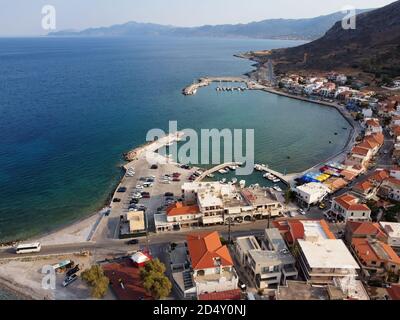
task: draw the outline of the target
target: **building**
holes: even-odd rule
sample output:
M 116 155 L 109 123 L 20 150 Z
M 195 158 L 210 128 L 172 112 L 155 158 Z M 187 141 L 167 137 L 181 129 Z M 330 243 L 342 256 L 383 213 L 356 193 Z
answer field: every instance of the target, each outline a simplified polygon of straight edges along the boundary
M 381 186 L 379 190 L 379 195 L 382 197 L 396 201 L 400 201 L 400 180 L 397 179 L 393 177 L 390 177 L 383 182 L 382 182 Z
M 187 244 L 189 261 L 191 265 L 192 276 L 196 289 L 197 296 L 210 293 L 234 290 L 238 289 L 238 277 L 234 268 L 232 259 L 229 253 L 227 246 L 221 244 L 220 237 L 218 232 L 207 232 L 203 233 L 194 233 L 187 236 Z
M 311 182 L 297 187 L 295 191 L 298 201 L 308 206 L 310 206 L 316 204 L 320 202 L 329 194 L 330 190 L 328 187 L 323 184 L 315 182 Z
M 233 185 L 227 185 L 216 182 L 185 183 L 182 188 L 182 194 L 184 201 L 183 206 L 196 207 L 199 211 L 199 224 L 205 226 L 230 223 L 228 221 L 238 221 L 236 222 L 250 221 L 254 219 L 265 219 L 271 216 L 280 216 L 283 212 L 283 205 L 276 195 L 271 189 L 257 188 L 247 188 L 241 189 Z M 181 225 L 183 220 L 180 220 Z
M 358 183 L 353 187 L 353 191 L 361 196 L 365 199 L 370 199 L 375 196 L 377 189 L 369 180 L 365 180 L 363 181 Z
M 367 119 L 365 123 L 366 129 L 366 134 L 381 133 L 382 133 L 383 130 L 380 124 L 379 119 L 373 118 L 369 118 L 371 119 Z
M 397 282 L 399 278 L 400 262 L 400 258 L 389 245 L 381 241 L 375 239 L 361 238 L 353 239 L 351 247 L 353 252 L 357 257 L 363 270 L 364 274 L 368 275 L 375 278 L 380 278 L 386 280 L 390 276 L 396 278 L 395 282 Z
M 295 245 L 298 239 L 303 239 L 308 236 L 315 236 L 315 235 L 324 239 L 337 239 L 332 232 L 331 232 L 327 223 L 325 220 L 311 220 L 303 219 L 305 220 L 295 219 L 285 219 L 281 220 L 273 221 L 273 225 L 279 230 L 283 237 L 286 243 L 291 247 Z
M 244 237 L 237 238 L 235 242 L 235 249 L 240 263 L 255 284 L 258 289 L 263 289 L 278 285 L 282 283 L 286 283 L 287 279 L 297 278 L 298 274 L 297 270 L 295 266 L 296 261 L 288 249 L 278 229 L 267 229 L 265 232 L 265 238 L 261 246 L 254 236 Z
M 367 167 L 367 166 L 373 155 L 372 150 L 358 146 L 354 146 L 350 154 L 345 161 L 345 165 L 351 166 L 358 165 L 364 168 Z
M 122 239 L 130 238 L 146 236 L 147 232 L 147 223 L 144 211 L 132 211 L 125 214 L 124 219 L 121 221 L 119 237 Z
M 265 219 L 269 217 L 277 217 L 283 215 L 284 207 L 282 203 L 274 191 L 270 189 L 251 188 L 247 188 L 242 190 L 241 194 L 243 197 L 252 208 L 252 214 L 255 219 Z
M 198 227 L 200 224 L 200 219 L 202 215 L 198 206 L 196 205 L 186 206 L 181 202 L 177 202 L 167 208 L 165 214 L 156 215 L 155 221 L 156 232 L 174 231 L 180 231 L 178 230 L 194 227 Z
M 333 199 L 332 203 L 331 212 L 337 216 L 342 216 L 347 221 L 369 221 L 370 219 L 371 211 L 367 205 L 360 203 L 358 198 L 350 194 L 345 194 Z
M 366 238 L 377 239 L 385 242 L 387 239 L 387 237 L 383 231 L 378 223 L 353 221 L 348 221 L 346 225 L 345 232 L 345 239 L 347 244 L 351 246 L 353 239 L 360 238 Z
M 391 246 L 396 248 L 400 248 L 400 223 L 384 222 L 380 222 L 380 226 L 387 236 L 387 243 Z
M 131 258 L 130 258 L 135 267 L 139 268 L 144 266 L 147 263 L 152 260 L 152 259 L 151 255 L 147 252 L 142 251 L 138 251 L 132 255 Z
M 346 247 L 342 240 L 324 239 L 317 236 L 306 237 L 305 240 L 301 239 L 298 240 L 298 261 L 305 277 L 308 282 L 316 284 L 333 284 L 335 278 L 355 277 L 359 266 L 351 254 Z

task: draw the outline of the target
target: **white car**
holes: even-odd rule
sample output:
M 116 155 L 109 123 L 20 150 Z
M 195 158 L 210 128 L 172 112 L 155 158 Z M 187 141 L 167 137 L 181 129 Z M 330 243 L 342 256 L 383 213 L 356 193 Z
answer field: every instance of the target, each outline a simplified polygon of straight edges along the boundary
M 141 185 L 136 185 L 136 189 L 142 190 L 143 188 L 143 186 Z
M 295 217 L 297 216 L 297 213 L 295 212 L 290 212 L 290 217 L 294 218 Z
M 306 213 L 303 209 L 299 209 L 298 212 L 302 215 L 306 215 Z

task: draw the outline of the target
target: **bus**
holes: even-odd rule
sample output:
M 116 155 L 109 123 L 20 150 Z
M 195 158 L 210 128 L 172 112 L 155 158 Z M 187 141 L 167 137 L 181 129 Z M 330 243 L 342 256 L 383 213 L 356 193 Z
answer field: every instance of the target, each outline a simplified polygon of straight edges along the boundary
M 16 247 L 16 253 L 18 254 L 31 253 L 35 253 L 40 252 L 41 248 L 41 244 L 39 243 L 32 243 L 30 244 L 21 244 Z

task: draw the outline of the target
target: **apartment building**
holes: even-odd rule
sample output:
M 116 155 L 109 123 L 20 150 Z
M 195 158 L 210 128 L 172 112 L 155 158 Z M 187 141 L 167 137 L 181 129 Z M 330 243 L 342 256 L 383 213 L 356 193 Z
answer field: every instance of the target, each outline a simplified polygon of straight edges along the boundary
M 235 249 L 240 263 L 255 284 L 258 289 L 263 289 L 276 286 L 282 283 L 286 283 L 287 278 L 292 279 L 297 278 L 298 272 L 295 266 L 296 261 L 288 249 L 278 229 L 267 229 L 265 232 L 265 237 L 261 244 L 257 240 L 254 236 L 236 238 Z

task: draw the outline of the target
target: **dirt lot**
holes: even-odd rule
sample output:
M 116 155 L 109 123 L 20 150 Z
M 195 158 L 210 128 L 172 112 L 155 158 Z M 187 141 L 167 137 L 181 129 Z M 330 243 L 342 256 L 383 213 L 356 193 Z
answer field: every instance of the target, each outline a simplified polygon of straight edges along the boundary
M 75 255 L 61 256 L 35 259 L 27 258 L 23 258 L 14 260 L 4 261 L 0 262 L 0 283 L 4 284 L 8 287 L 21 294 L 30 298 L 36 299 L 65 300 L 90 299 L 90 288 L 79 278 L 64 289 L 62 285 L 65 277 L 65 273 L 56 273 L 56 286 L 55 291 L 51 289 L 47 290 L 42 287 L 42 280 L 45 274 L 42 274 L 42 268 L 47 265 L 53 265 L 64 260 L 69 260 L 73 261 L 80 266 L 81 270 L 88 268 L 92 263 L 93 258 Z M 115 299 L 110 291 L 105 299 Z

